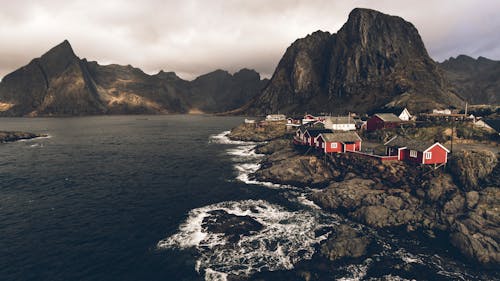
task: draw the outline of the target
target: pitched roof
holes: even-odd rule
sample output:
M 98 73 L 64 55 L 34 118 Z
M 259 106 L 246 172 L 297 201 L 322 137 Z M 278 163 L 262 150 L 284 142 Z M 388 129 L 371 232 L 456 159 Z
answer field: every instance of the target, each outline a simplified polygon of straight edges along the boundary
M 420 141 L 420 140 L 411 139 L 404 137 L 400 136 L 396 136 L 390 140 L 383 144 L 387 146 L 400 147 L 406 147 L 409 149 L 423 152 L 424 151 L 436 144 L 437 142 Z
M 320 134 L 327 133 L 331 133 L 332 131 L 333 130 L 325 129 L 307 129 L 308 134 L 312 137 L 316 137 Z
M 378 113 L 373 115 L 378 117 L 385 122 L 402 122 L 402 120 L 397 116 L 391 113 Z
M 500 119 L 483 119 L 483 123 L 484 122 L 493 129 L 497 132 L 499 132 L 500 134 Z
M 355 120 L 351 117 L 340 116 L 338 117 L 326 117 L 325 120 L 330 122 L 333 124 L 355 124 Z
M 349 131 L 345 132 L 340 132 L 326 133 L 322 133 L 321 135 L 325 141 L 330 142 L 351 142 L 360 141 L 361 139 L 357 133 L 352 131 Z

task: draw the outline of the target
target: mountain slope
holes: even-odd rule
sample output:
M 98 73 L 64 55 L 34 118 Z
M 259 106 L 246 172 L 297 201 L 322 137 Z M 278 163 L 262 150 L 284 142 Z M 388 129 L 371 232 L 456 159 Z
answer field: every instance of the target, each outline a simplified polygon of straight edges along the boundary
M 458 106 L 462 101 L 458 96 L 450 91 L 449 86 L 435 62 L 429 57 L 416 28 L 410 23 L 398 17 L 386 15 L 373 10 L 356 8 L 351 12 L 347 21 L 337 34 L 319 31 L 297 40 L 287 49 L 269 83 L 261 95 L 242 108 L 239 112 L 258 115 L 276 112 L 290 113 L 321 112 L 343 113 L 348 111 L 367 112 L 383 107 L 407 107 L 412 111 L 422 111 L 437 107 Z
M 474 59 L 465 55 L 460 55 L 454 59 L 453 57 L 439 64 L 444 71 L 445 75 L 457 92 L 469 102 L 475 104 L 500 104 L 500 61 L 496 61 L 481 57 Z
M 132 66 L 110 65 L 101 65 L 77 57 L 68 41 L 64 41 L 27 65 L 7 75 L 0 83 L 0 116 L 63 116 L 105 114 L 147 114 L 186 113 L 194 109 L 210 113 L 231 110 L 239 107 L 261 91 L 263 82 L 255 71 L 244 69 L 232 75 L 222 71 L 202 76 L 192 82 L 181 79 L 175 73 L 161 71 L 155 75 L 148 75 L 141 70 Z

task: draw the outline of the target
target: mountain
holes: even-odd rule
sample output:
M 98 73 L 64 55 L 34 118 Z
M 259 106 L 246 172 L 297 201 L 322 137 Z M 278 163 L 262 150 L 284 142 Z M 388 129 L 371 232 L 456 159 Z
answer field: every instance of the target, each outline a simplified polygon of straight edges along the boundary
M 191 82 L 191 91 L 190 100 L 193 108 L 198 109 L 204 112 L 217 112 L 228 111 L 240 107 L 246 103 L 263 89 L 268 80 L 260 80 L 260 75 L 255 70 L 243 69 L 231 75 L 227 71 L 219 70 L 200 76 Z
M 373 10 L 357 8 L 350 13 L 348 20 L 336 34 L 320 31 L 315 32 L 301 39 L 296 40 L 286 51 L 267 86 L 262 93 L 236 112 L 241 113 L 258 115 L 277 112 L 286 113 L 321 112 L 342 113 L 353 111 L 361 113 L 368 112 L 387 107 L 408 107 L 410 111 L 417 112 L 439 107 L 459 106 L 463 101 L 451 91 L 447 82 L 437 65 L 429 56 L 416 28 L 410 23 L 399 17 L 387 15 Z
M 187 81 L 180 78 L 174 73 L 161 71 L 155 75 L 148 75 L 141 70 L 132 66 L 110 65 L 100 65 L 96 62 L 89 62 L 76 56 L 69 42 L 64 41 L 40 57 L 33 60 L 27 65 L 5 76 L 0 83 L 0 116 L 62 116 L 108 114 L 146 114 L 187 113 L 191 111 L 201 111 L 210 113 L 230 110 L 239 107 L 261 91 L 266 80 L 261 80 L 259 74 L 253 70 L 243 69 L 233 75 L 223 71 L 217 71 L 201 76 L 193 81 Z
M 451 57 L 451 58 L 441 63 L 440 66 L 444 71 L 445 75 L 457 92 L 469 102 L 475 104 L 500 104 L 500 61 L 496 61 L 481 57 L 475 59 L 465 55 L 460 55 L 455 58 Z

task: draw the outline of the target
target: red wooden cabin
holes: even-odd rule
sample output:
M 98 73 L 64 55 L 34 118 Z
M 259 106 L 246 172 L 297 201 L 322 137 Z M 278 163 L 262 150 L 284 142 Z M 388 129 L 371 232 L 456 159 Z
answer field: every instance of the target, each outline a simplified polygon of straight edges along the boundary
M 414 140 L 402 137 L 396 137 L 385 143 L 387 155 L 392 156 L 398 156 L 398 160 L 420 164 L 442 164 L 447 163 L 447 156 L 450 151 L 448 149 L 438 142 L 431 143 Z
M 343 132 L 323 133 L 319 134 L 316 139 L 316 146 L 320 149 L 327 153 L 343 153 L 347 151 L 361 151 L 361 139 L 356 132 L 349 131 L 347 132 Z
M 391 113 L 379 113 L 372 116 L 372 117 L 367 120 L 367 131 L 373 131 L 381 129 L 394 128 L 399 126 L 403 122 L 400 118 L 395 115 Z

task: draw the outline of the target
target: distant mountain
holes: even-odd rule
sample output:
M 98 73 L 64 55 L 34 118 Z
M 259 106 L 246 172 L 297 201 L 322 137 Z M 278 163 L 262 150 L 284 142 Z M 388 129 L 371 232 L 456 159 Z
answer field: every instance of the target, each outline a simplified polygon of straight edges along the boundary
M 241 106 L 248 102 L 252 97 L 261 92 L 268 80 L 260 80 L 260 75 L 255 70 L 243 69 L 231 75 L 227 71 L 219 70 L 200 76 L 191 82 L 191 93 L 190 97 L 191 105 L 195 108 L 205 112 L 220 112 L 232 110 Z
M 161 71 L 155 75 L 148 75 L 141 70 L 132 66 L 110 65 L 100 65 L 77 57 L 68 41 L 64 41 L 40 57 L 33 60 L 27 65 L 5 76 L 0 83 L 0 116 L 62 116 L 108 114 L 143 114 L 186 113 L 191 111 L 216 112 L 225 111 L 239 107 L 261 91 L 264 82 L 258 73 L 252 70 L 244 69 L 232 75 L 223 71 L 216 71 L 200 77 L 191 82 L 179 78 L 175 73 Z
M 356 8 L 351 12 L 347 21 L 337 34 L 319 31 L 313 33 L 304 38 L 296 40 L 286 51 L 267 86 L 260 95 L 235 112 L 248 114 L 287 113 L 322 112 L 342 113 L 352 111 L 363 113 L 386 107 L 407 107 L 413 112 L 423 111 L 438 107 L 461 106 L 462 100 L 450 90 L 449 86 L 437 65 L 429 56 L 416 28 L 410 23 L 399 17 L 387 15 L 373 10 Z
M 465 55 L 460 55 L 454 59 L 453 57 L 441 63 L 440 66 L 444 71 L 445 75 L 459 94 L 469 102 L 475 104 L 500 104 L 500 61 L 496 61 L 481 57 L 475 59 Z

